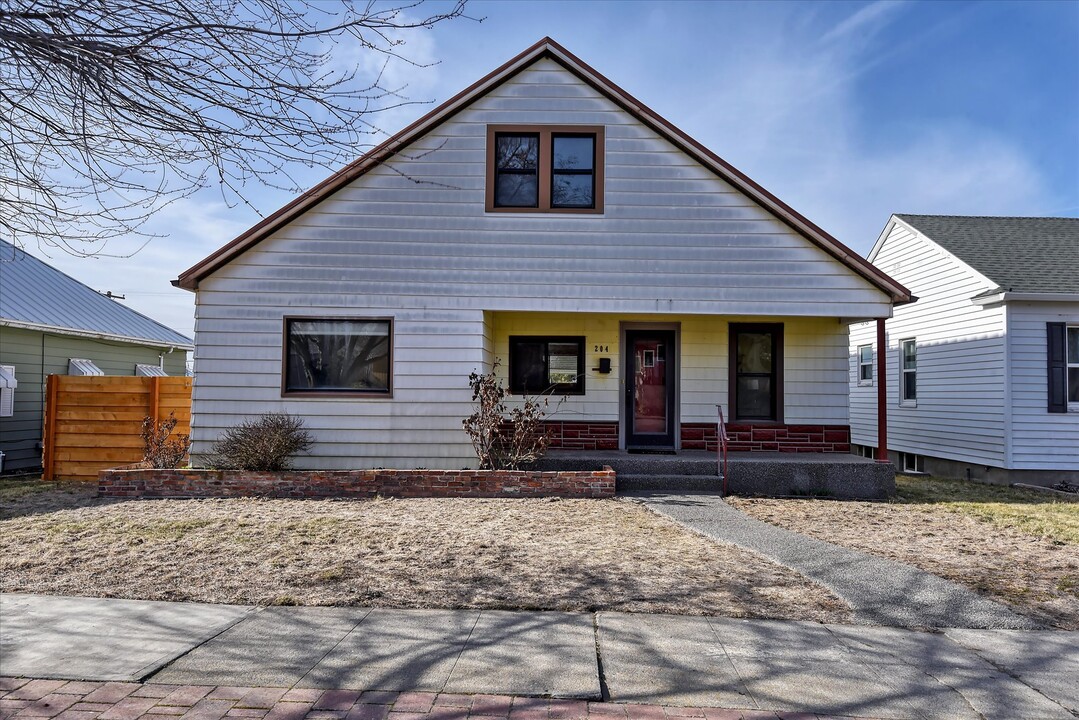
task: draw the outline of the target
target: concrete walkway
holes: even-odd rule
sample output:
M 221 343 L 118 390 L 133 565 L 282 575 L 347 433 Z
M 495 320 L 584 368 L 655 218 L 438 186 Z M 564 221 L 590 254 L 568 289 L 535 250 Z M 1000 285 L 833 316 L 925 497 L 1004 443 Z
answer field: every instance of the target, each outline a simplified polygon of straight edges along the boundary
M 584 720 L 600 713 L 660 720 L 673 716 L 726 719 L 827 716 L 932 719 L 1025 718 L 1074 718 L 1079 715 L 1079 632 L 956 629 L 937 634 L 896 628 L 821 625 L 816 623 L 613 613 L 398 610 L 354 608 L 263 608 L 2 594 L 0 598 L 0 674 L 8 693 L 42 692 L 39 698 L 0 696 L 0 719 L 55 717 L 68 720 L 218 720 L 228 715 L 281 720 L 419 720 L 424 711 L 434 720 L 489 714 L 473 711 L 478 699 L 498 695 L 507 720 Z M 92 700 L 42 699 L 63 692 L 61 679 L 95 681 L 117 678 L 146 683 L 144 691 L 120 682 L 132 697 L 146 698 L 114 712 Z M 428 709 L 411 716 L 386 698 L 395 692 L 420 693 Z M 508 696 L 570 698 L 577 704 L 539 703 L 515 716 Z M 58 679 L 53 685 L 18 685 L 14 677 Z M 235 705 L 250 692 L 263 706 Z M 265 707 L 278 701 L 298 703 L 279 712 Z M 161 708 L 179 698 L 189 705 L 178 711 Z M 324 698 L 337 698 L 337 709 L 315 707 Z M 441 697 L 458 704 L 439 710 L 436 700 Z M 575 708 L 570 715 L 557 715 L 554 708 Z
M 858 623 L 899 627 L 930 628 L 1036 629 L 1039 624 L 1015 613 L 1002 604 L 984 598 L 956 584 L 907 565 L 828 543 L 754 519 L 727 504 L 718 494 L 686 492 L 640 492 L 625 495 L 641 501 L 648 507 L 712 538 L 759 553 L 822 584 L 851 605 Z

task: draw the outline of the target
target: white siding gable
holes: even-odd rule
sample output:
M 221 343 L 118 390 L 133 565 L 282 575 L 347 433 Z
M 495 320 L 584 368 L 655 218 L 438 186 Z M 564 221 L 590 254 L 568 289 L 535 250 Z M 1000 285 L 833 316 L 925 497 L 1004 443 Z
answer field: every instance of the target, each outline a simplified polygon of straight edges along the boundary
M 266 294 L 305 295 L 316 285 L 320 293 L 445 298 L 437 304 L 479 310 L 544 310 L 862 317 L 887 315 L 890 307 L 884 294 L 550 59 L 542 59 L 404 150 L 398 158 L 367 173 L 199 283 L 203 293 L 230 292 L 236 304 L 258 303 Z M 486 126 L 513 123 L 606 125 L 606 201 L 602 216 L 485 213 L 484 204 Z
M 1005 310 L 1001 307 L 984 308 L 971 303 L 971 298 L 996 286 L 992 282 L 924 236 L 897 220 L 869 258 L 882 270 L 907 287 L 920 299 L 914 304 L 897 307 L 887 326 L 889 449 L 1002 467 L 1006 458 L 1005 369 Z M 850 392 L 852 443 L 876 447 L 876 376 L 873 386 L 858 385 L 857 347 L 876 343 L 875 323 L 853 324 L 850 335 Z M 916 407 L 899 404 L 899 342 L 910 337 L 916 339 L 918 348 L 917 371 L 918 396 Z

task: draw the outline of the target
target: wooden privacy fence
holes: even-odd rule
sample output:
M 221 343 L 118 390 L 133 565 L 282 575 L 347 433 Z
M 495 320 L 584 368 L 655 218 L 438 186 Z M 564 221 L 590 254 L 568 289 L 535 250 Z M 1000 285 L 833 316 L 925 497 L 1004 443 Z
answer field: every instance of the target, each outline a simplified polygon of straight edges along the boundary
M 44 424 L 43 479 L 97 480 L 98 471 L 142 461 L 143 455 L 141 431 L 144 418 L 151 415 L 163 420 L 173 411 L 178 422 L 174 432 L 190 434 L 191 377 L 75 376 L 49 375 L 47 382 L 47 398 Z

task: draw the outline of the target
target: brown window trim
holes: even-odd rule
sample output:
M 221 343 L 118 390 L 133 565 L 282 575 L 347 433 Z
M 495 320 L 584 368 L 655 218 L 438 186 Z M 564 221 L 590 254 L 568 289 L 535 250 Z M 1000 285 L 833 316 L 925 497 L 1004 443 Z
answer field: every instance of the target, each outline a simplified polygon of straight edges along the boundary
M 742 424 L 767 425 L 780 425 L 784 423 L 784 386 L 783 382 L 784 372 L 784 323 L 730 323 L 728 328 L 729 340 L 729 349 L 728 360 L 729 370 L 728 405 L 730 421 Z M 768 332 L 774 335 L 775 348 L 772 374 L 773 376 L 774 419 L 750 418 L 745 419 L 737 417 L 737 337 L 740 332 Z
M 562 389 L 557 384 L 550 389 L 550 394 L 581 396 L 586 395 L 586 375 L 585 370 L 586 336 L 510 335 L 508 341 L 508 354 L 509 358 L 507 366 L 508 382 L 510 394 L 523 395 L 528 394 L 522 389 L 514 387 L 513 382 L 514 375 L 513 370 L 513 346 L 516 341 L 551 344 L 552 343 L 574 343 L 579 345 L 580 349 L 578 356 L 578 375 L 580 390 L 572 390 Z
M 282 326 L 281 396 L 292 398 L 348 398 L 393 399 L 394 357 L 394 318 L 390 316 L 291 316 L 283 316 Z M 288 376 L 288 361 L 289 357 L 288 338 L 289 324 L 293 321 L 346 321 L 369 322 L 387 322 L 389 335 L 389 373 L 387 390 L 289 390 L 287 386 Z
M 604 210 L 604 178 L 605 134 L 603 126 L 564 125 L 487 125 L 486 166 L 486 191 L 485 210 L 491 213 L 546 213 L 569 214 L 602 214 Z M 498 133 L 539 134 L 538 205 L 534 207 L 500 207 L 495 205 L 495 151 L 496 147 L 495 138 Z M 594 181 L 594 208 L 551 207 L 551 193 L 553 174 L 551 165 L 552 151 L 552 135 L 595 135 Z

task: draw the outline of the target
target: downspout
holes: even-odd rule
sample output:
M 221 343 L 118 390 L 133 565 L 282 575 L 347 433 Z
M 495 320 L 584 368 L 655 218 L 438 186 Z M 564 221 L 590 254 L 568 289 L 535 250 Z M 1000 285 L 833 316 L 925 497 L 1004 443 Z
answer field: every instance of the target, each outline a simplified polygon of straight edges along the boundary
M 888 452 L 887 423 L 887 356 L 888 352 L 885 328 L 886 318 L 877 318 L 876 322 L 877 338 L 877 412 L 877 463 L 889 463 Z
M 1011 324 L 1012 314 L 1007 303 L 1003 303 L 1002 308 L 1004 327 L 1004 368 L 1003 403 L 1004 467 L 1007 471 L 1013 468 L 1013 439 L 1012 435 L 1013 421 L 1012 386 L 1013 379 L 1012 368 L 1012 339 Z

